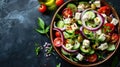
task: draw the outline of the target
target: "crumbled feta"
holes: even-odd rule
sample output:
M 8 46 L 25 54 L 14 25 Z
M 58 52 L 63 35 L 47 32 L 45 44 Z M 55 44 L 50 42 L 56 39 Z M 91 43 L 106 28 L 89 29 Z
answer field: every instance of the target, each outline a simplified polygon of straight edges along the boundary
M 96 31 L 96 34 L 99 35 L 102 33 L 101 29 L 100 29 Z
M 108 23 L 106 19 L 104 22 L 104 24 Z
M 90 46 L 90 41 L 86 39 L 84 39 L 83 42 L 83 44 L 81 44 L 87 48 Z
M 111 22 L 112 24 L 117 25 L 118 24 L 118 20 L 115 18 L 113 18 Z
M 70 24 L 71 22 L 71 18 L 67 18 L 63 20 L 65 24 Z
M 101 7 L 101 5 L 100 1 L 95 1 L 94 4 L 95 4 L 97 8 Z
M 104 50 L 108 48 L 108 44 L 106 43 L 101 44 L 98 48 L 98 49 L 103 51 Z
M 66 44 L 65 48 L 66 46 L 66 49 L 71 50 L 73 47 L 74 46 L 70 44 Z
M 78 27 L 76 23 L 75 23 L 71 25 L 72 30 L 74 30 L 78 29 Z
M 77 8 L 78 8 L 78 11 L 83 11 L 85 6 L 84 4 L 79 4 Z
M 81 13 L 77 12 L 75 14 L 75 19 L 78 19 L 76 20 L 80 19 L 80 17 Z
M 90 19 L 91 18 L 89 14 L 84 14 L 82 18 L 83 21 L 86 21 Z
M 78 53 L 76 57 L 79 61 L 82 61 L 84 57 L 82 54 Z
M 103 41 L 107 38 L 106 37 L 105 34 L 102 33 L 98 38 L 98 40 Z

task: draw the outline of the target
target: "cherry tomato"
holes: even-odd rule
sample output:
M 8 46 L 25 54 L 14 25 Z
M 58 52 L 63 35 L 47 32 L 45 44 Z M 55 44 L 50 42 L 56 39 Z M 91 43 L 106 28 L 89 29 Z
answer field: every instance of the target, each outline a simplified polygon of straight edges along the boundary
M 110 7 L 108 6 L 104 6 L 99 9 L 98 10 L 99 13 L 103 13 L 107 15 L 109 15 L 111 10 L 110 11 Z
M 104 24 L 103 32 L 108 33 L 110 33 L 114 31 L 115 27 L 114 25 L 110 23 L 105 23 L 107 24 Z
M 119 35 L 115 33 L 113 33 L 111 39 L 112 43 L 114 43 L 118 41 L 119 39 Z
M 39 12 L 44 13 L 47 9 L 46 5 L 42 4 L 41 4 L 39 8 L 38 7 Z
M 93 55 L 89 55 L 87 58 L 88 63 L 89 62 L 93 62 L 97 61 L 97 57 L 98 59 L 97 54 L 91 54 Z
M 55 2 L 57 6 L 61 6 L 64 2 L 64 0 L 56 0 L 56 2 Z
M 54 46 L 59 47 L 63 44 L 62 39 L 60 37 L 56 37 L 58 38 L 55 38 L 53 44 L 54 42 Z
M 72 17 L 73 13 L 71 9 L 69 8 L 65 8 L 62 12 L 63 16 L 67 18 L 68 17 Z
M 55 32 L 55 35 L 56 37 L 60 37 L 61 36 L 59 32 Z

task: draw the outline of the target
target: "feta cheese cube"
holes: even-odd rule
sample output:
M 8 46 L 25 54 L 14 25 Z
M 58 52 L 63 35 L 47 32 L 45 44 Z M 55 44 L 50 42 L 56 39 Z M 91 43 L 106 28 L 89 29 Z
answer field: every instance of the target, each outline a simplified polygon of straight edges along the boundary
M 65 48 L 66 46 L 66 49 L 71 50 L 73 47 L 74 46 L 70 44 L 66 44 Z
M 101 5 L 100 1 L 95 1 L 94 4 L 95 4 L 97 8 L 101 7 Z
M 71 18 L 67 18 L 62 21 L 66 24 L 70 24 L 71 22 Z
M 82 54 L 78 53 L 76 57 L 79 61 L 82 61 L 84 57 Z
M 76 20 L 80 19 L 80 17 L 81 13 L 77 12 L 75 14 L 75 19 L 78 19 Z
M 79 4 L 77 8 L 78 8 L 78 11 L 83 11 L 85 6 L 84 4 Z
M 103 41 L 107 38 L 106 37 L 105 34 L 102 33 L 98 38 L 98 40 Z
M 71 25 L 72 30 L 74 30 L 78 29 L 78 27 L 76 23 L 75 23 Z
M 87 48 L 90 46 L 90 41 L 86 39 L 84 39 L 83 42 L 83 44 L 81 44 Z
M 99 35 L 103 32 L 101 30 L 100 28 L 97 32 L 96 30 L 96 34 Z
M 106 43 L 101 44 L 98 48 L 98 49 L 103 51 L 104 50 L 108 48 L 108 44 Z
M 111 22 L 112 24 L 117 25 L 119 21 L 115 18 L 113 18 Z

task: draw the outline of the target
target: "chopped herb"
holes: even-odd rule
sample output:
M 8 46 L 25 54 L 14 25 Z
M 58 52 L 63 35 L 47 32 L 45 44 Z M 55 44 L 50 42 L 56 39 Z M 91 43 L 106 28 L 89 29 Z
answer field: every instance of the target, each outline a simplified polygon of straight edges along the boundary
M 41 49 L 41 48 L 38 43 L 35 43 L 35 52 L 37 56 L 38 56 Z
M 50 46 L 47 51 L 47 55 L 48 54 L 52 53 L 53 49 L 53 48 L 54 47 Z
M 45 22 L 40 18 L 38 18 L 38 24 L 39 28 L 35 30 L 39 33 L 42 34 L 46 34 L 49 39 L 49 35 L 47 33 L 49 32 L 50 26 L 47 26 L 45 29 Z
M 55 66 L 57 67 L 61 67 L 61 63 L 60 63 Z

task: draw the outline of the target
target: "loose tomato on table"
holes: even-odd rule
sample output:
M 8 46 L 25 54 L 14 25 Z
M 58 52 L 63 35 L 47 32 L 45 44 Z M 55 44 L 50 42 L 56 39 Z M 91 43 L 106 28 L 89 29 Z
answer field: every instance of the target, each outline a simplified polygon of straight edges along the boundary
M 115 27 L 114 25 L 110 23 L 105 23 L 107 24 L 104 24 L 103 32 L 106 33 L 110 33 L 114 31 Z
M 115 33 L 113 33 L 111 39 L 112 43 L 114 43 L 118 41 L 119 39 L 119 35 Z
M 109 6 L 104 6 L 99 9 L 98 10 L 99 13 L 103 13 L 107 15 L 110 15 L 111 11 Z
M 72 17 L 73 13 L 71 9 L 69 8 L 65 8 L 62 12 L 63 16 L 67 18 L 68 17 Z
M 58 37 L 54 39 L 54 43 L 53 41 L 55 47 L 60 47 L 63 43 L 61 38 L 59 37 Z
M 97 61 L 98 56 L 96 55 L 98 54 L 91 54 L 93 55 L 89 55 L 87 58 L 87 61 L 92 63 L 93 62 Z
M 39 12 L 44 13 L 47 9 L 46 5 L 45 4 L 41 4 L 39 8 L 38 9 Z
M 56 0 L 56 2 L 55 2 L 57 6 L 61 6 L 64 2 L 64 0 Z

